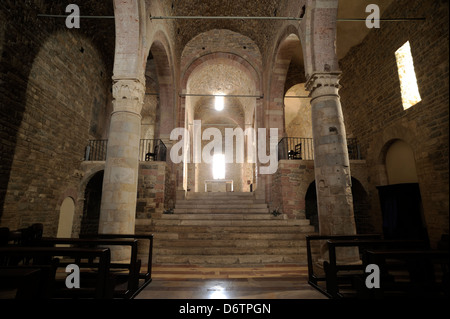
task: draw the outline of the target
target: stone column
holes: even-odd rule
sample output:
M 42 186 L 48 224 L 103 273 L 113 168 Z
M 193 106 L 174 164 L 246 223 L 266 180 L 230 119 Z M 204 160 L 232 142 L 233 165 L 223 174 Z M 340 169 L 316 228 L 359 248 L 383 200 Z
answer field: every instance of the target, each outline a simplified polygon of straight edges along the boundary
M 307 82 L 306 87 L 310 92 L 311 100 L 312 124 L 314 147 L 314 162 L 319 222 L 319 231 L 321 235 L 349 235 L 356 234 L 351 187 L 351 176 L 343 114 L 338 93 L 340 72 L 313 73 Z M 355 250 L 350 249 L 345 259 L 354 259 Z M 324 249 L 322 254 L 327 254 Z
M 135 228 L 135 222 L 139 160 L 139 149 L 141 118 L 140 114 L 145 93 L 145 86 L 143 80 L 133 79 L 115 79 L 113 87 L 113 110 L 111 117 L 104 177 L 99 228 L 99 233 L 134 234 Z

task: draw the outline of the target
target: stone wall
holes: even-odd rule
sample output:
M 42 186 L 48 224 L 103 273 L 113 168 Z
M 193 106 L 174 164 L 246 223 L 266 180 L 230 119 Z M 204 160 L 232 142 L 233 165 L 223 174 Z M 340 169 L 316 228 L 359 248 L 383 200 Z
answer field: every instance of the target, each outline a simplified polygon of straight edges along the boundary
M 425 221 L 432 244 L 436 243 L 442 233 L 448 233 L 449 217 L 449 181 L 448 152 L 449 148 L 448 67 L 448 36 L 449 26 L 447 1 L 410 1 L 394 1 L 386 11 L 384 17 L 424 17 L 426 21 L 417 21 L 406 23 L 381 23 L 381 29 L 373 29 L 360 45 L 354 47 L 340 63 L 342 74 L 340 94 L 347 132 L 358 138 L 362 154 L 370 168 L 370 192 L 377 194 L 375 186 L 387 184 L 384 157 L 390 143 L 398 139 L 403 140 L 412 147 L 414 153 L 424 212 Z M 410 43 L 419 90 L 422 101 L 406 110 L 403 109 L 395 53 L 406 41 Z M 378 196 L 372 196 L 372 206 L 379 207 Z M 381 226 L 381 214 L 378 207 L 375 218 Z
M 313 161 L 293 160 L 280 160 L 278 164 L 278 170 L 274 175 L 272 181 L 272 194 L 271 199 L 272 201 L 269 205 L 270 210 L 278 209 L 281 213 L 285 214 L 288 218 L 305 218 L 305 198 L 306 192 L 311 182 L 314 181 L 314 165 Z
M 289 219 L 304 218 L 310 218 L 312 224 L 317 223 L 317 219 L 312 219 L 306 211 L 306 205 L 308 188 L 312 185 L 314 192 L 315 186 L 313 183 L 315 178 L 314 171 L 314 162 L 310 160 L 280 160 L 278 166 L 277 172 L 273 175 L 271 201 L 269 204 L 270 211 L 277 209 Z M 373 214 L 370 202 L 370 198 L 377 195 L 369 192 L 368 171 L 365 160 L 351 160 L 351 172 L 353 184 L 351 189 L 354 193 L 353 200 L 355 215 L 355 220 L 359 233 L 369 233 L 375 231 L 375 223 L 371 216 Z M 317 214 L 317 207 L 311 209 Z M 318 200 L 313 196 L 312 201 Z
M 76 201 L 78 185 L 80 181 L 79 167 L 89 138 L 104 138 L 108 125 L 105 115 L 109 112 L 111 98 L 110 94 L 111 70 L 92 38 L 80 31 L 66 29 L 63 22 L 51 20 L 45 21 L 36 19 L 36 14 L 50 10 L 40 5 L 11 3 L 8 1 L 2 1 L 0 24 L 6 26 L 1 39 L 1 81 L 0 98 L 2 102 L 0 113 L 1 168 L 0 195 L 0 224 L 14 229 L 27 226 L 33 223 L 43 223 L 45 235 L 56 235 L 59 216 L 59 207 L 65 196 L 71 196 Z
M 146 225 L 149 225 L 153 216 L 162 214 L 166 209 L 174 208 L 175 188 L 175 182 L 170 165 L 165 162 L 141 162 L 139 167 L 138 188 L 136 214 L 136 232 L 146 232 Z

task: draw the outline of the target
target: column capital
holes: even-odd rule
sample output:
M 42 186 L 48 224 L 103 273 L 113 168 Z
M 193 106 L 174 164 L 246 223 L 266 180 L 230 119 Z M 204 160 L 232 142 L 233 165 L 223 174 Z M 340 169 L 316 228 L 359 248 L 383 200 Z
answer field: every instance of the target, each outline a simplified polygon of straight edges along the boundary
M 126 111 L 134 113 L 140 114 L 141 108 L 144 101 L 145 91 L 145 83 L 138 79 L 133 79 L 113 78 L 113 86 L 114 108 L 114 112 L 121 111 Z
M 330 89 L 332 90 L 326 90 L 328 91 L 336 92 L 340 87 L 339 81 L 341 76 L 342 72 L 338 71 L 333 72 L 313 72 L 311 76 L 307 80 L 305 85 L 305 89 L 310 92 L 308 96 L 312 96 L 314 91 L 318 88 L 323 87 L 321 88 Z

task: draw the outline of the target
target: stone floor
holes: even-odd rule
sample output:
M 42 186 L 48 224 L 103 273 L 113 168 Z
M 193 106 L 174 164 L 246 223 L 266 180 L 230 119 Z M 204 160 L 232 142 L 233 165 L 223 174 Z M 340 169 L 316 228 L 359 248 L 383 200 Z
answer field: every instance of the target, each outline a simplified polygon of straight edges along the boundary
M 203 267 L 188 265 L 178 265 L 174 266 L 164 265 L 154 265 L 152 273 L 153 280 L 135 299 L 328 299 L 307 283 L 307 266 L 301 265 L 269 265 L 261 267 L 238 267 L 216 268 Z

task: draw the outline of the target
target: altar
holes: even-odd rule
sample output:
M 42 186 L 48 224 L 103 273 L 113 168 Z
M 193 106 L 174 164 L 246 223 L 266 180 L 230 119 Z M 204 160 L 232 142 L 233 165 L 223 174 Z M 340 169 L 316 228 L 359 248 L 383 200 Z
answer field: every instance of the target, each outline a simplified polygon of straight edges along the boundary
M 205 192 L 233 192 L 233 180 L 205 180 Z

